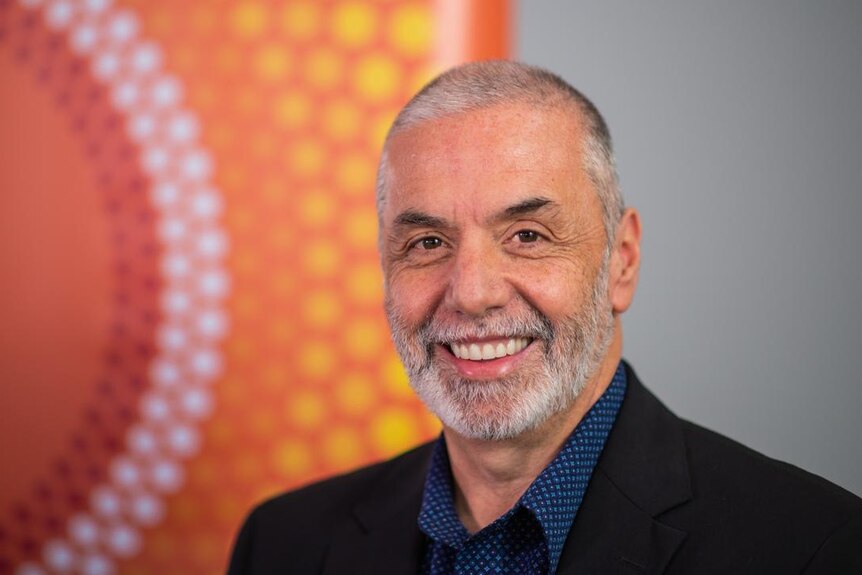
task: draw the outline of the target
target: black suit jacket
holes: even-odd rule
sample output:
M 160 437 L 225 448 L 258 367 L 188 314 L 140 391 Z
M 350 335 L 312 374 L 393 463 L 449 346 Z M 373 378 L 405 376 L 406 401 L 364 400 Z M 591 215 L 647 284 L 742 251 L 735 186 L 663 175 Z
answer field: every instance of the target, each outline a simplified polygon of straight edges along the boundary
M 677 418 L 641 384 L 627 365 L 628 391 L 563 550 L 557 574 L 664 573 L 782 573 L 862 573 L 862 500 L 821 478 L 766 457 L 713 432 Z M 294 491 L 265 502 L 251 513 L 237 538 L 229 574 L 417 574 L 426 542 L 416 525 L 432 444 L 426 444 L 394 459 Z

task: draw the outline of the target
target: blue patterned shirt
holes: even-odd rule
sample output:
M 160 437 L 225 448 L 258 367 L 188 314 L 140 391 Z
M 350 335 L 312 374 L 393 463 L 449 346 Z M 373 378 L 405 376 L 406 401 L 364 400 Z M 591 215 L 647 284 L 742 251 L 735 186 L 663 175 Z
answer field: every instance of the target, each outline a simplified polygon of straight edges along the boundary
M 455 574 L 464 575 L 525 573 L 534 574 L 550 574 L 556 571 L 563 547 L 587 488 L 588 484 L 625 395 L 626 381 L 624 366 L 620 364 L 609 387 L 576 427 L 556 457 L 538 476 L 511 510 L 475 534 L 470 535 L 459 519 L 454 507 L 452 476 L 444 438 L 440 436 L 435 447 L 425 485 L 419 520 L 419 528 L 429 539 L 424 559 L 423 572 L 432 575 Z

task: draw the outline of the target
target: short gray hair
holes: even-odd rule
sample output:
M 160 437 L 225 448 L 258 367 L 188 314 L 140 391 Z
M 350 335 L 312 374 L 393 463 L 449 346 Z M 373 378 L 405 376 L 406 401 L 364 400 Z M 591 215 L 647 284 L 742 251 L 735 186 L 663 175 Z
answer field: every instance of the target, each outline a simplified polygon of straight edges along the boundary
M 392 124 L 385 140 L 377 173 L 376 196 L 378 215 L 381 214 L 386 195 L 385 171 L 387 167 L 389 142 L 395 134 L 420 123 L 507 103 L 524 103 L 534 106 L 554 107 L 562 109 L 574 107 L 585 130 L 583 153 L 583 168 L 595 187 L 603 210 L 603 220 L 609 249 L 613 241 L 617 223 L 624 207 L 617 174 L 610 133 L 603 118 L 593 103 L 580 92 L 558 76 L 542 68 L 511 61 L 485 61 L 465 64 L 446 71 L 427 84 L 405 105 Z

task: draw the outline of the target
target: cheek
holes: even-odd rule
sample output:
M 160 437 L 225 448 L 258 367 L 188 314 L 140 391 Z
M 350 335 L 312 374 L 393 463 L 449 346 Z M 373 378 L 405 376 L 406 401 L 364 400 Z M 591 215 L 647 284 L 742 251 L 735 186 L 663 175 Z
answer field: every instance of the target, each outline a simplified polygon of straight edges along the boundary
M 387 282 L 389 305 L 411 324 L 419 324 L 432 314 L 443 297 L 445 282 L 445 276 L 441 273 L 423 269 L 421 273 L 414 270 L 403 270 L 392 273 Z
M 537 265 L 525 270 L 516 277 L 516 288 L 520 295 L 544 315 L 553 320 L 575 316 L 582 307 L 592 286 L 593 277 L 587 277 L 582 266 L 564 265 Z

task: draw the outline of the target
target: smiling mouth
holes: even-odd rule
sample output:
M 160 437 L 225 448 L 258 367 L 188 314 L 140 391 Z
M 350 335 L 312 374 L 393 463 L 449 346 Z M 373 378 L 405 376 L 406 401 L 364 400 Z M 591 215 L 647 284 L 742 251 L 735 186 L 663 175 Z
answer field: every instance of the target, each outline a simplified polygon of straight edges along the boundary
M 517 354 L 530 344 L 533 340 L 529 338 L 502 338 L 504 339 L 490 340 L 479 342 L 452 342 L 446 346 L 456 358 L 473 361 L 487 361 Z

